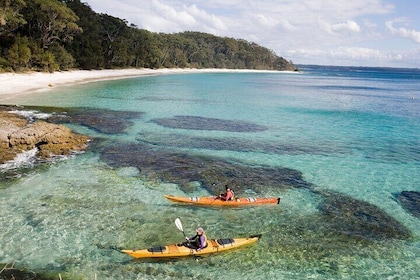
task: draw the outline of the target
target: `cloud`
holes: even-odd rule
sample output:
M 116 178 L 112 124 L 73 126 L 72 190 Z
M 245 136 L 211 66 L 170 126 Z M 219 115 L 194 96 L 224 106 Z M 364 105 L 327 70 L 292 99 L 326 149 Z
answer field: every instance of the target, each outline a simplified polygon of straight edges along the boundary
M 212 14 L 203 9 L 198 8 L 196 4 L 188 5 L 183 5 L 173 6 L 157 0 L 151 0 L 153 15 L 147 15 L 150 19 L 147 23 L 151 30 L 162 29 L 163 32 L 172 32 L 195 31 L 199 30 L 203 32 L 211 33 L 217 35 L 226 30 L 226 26 L 220 18 L 214 14 Z
M 398 20 L 388 21 L 385 24 L 389 31 L 393 34 L 395 34 L 408 39 L 416 43 L 420 44 L 420 32 L 415 30 L 409 30 L 403 27 L 397 28 L 394 27 L 394 23 L 398 22 L 402 22 L 405 23 L 405 20 L 403 19 L 396 19 Z
M 208 13 L 203 9 L 199 9 L 195 4 L 189 7 L 184 5 L 184 9 L 187 11 L 196 18 L 200 20 L 196 20 L 198 24 L 203 24 L 205 28 L 205 29 L 212 30 L 217 34 L 221 31 L 227 30 L 226 26 L 220 18 L 213 14 Z
M 196 21 L 194 17 L 185 11 L 177 11 L 172 7 L 161 2 L 154 0 L 152 2 L 152 6 L 157 14 L 161 17 L 168 21 L 176 22 L 184 26 L 190 26 L 196 24 Z
M 357 47 L 344 47 L 333 50 L 330 52 L 332 57 L 338 57 L 353 60 L 370 60 L 385 61 L 392 58 L 393 57 L 389 54 L 385 53 L 380 50 L 376 49 L 365 48 Z
M 360 27 L 356 22 L 352 20 L 348 20 L 348 21 L 341 23 L 335 24 L 331 26 L 331 30 L 334 32 L 340 32 L 344 31 L 353 32 L 360 32 Z
M 418 67 L 420 60 L 420 49 L 416 49 L 405 51 L 386 51 L 378 49 L 357 47 L 340 47 L 333 49 L 326 50 L 324 49 L 313 49 L 305 48 L 289 50 L 285 52 L 288 58 L 293 57 L 298 57 L 307 61 L 311 61 L 311 64 L 337 65 L 358 66 L 370 66 L 374 65 L 378 66 L 387 67 L 391 66 L 398 67 Z
M 266 16 L 263 14 L 258 14 L 254 17 L 256 17 L 258 23 L 263 26 L 270 27 L 274 27 L 276 24 L 276 22 L 272 17 Z
M 320 19 L 319 18 L 319 23 L 322 29 L 327 32 L 332 34 L 337 33 L 344 33 L 346 34 L 350 32 L 353 33 L 357 33 L 361 31 L 360 27 L 358 23 L 352 20 L 347 20 L 346 22 L 342 22 L 334 24 L 330 24 Z

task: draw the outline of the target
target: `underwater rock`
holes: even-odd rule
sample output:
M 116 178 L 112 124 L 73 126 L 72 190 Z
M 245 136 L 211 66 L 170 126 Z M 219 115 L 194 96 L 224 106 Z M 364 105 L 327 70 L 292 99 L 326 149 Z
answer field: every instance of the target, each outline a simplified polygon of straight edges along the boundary
M 50 121 L 56 123 L 72 123 L 85 126 L 95 130 L 101 133 L 112 134 L 123 133 L 128 127 L 132 125 L 131 119 L 139 118 L 144 114 L 140 112 L 120 111 L 116 111 L 103 109 L 81 108 L 66 108 L 65 111 L 58 115 L 56 114 L 47 119 Z M 55 111 L 59 113 L 59 110 Z
M 402 191 L 401 193 L 395 194 L 395 197 L 400 205 L 408 212 L 414 216 L 418 218 L 420 218 L 420 192 L 414 191 Z
M 236 120 L 226 120 L 213 118 L 209 118 L 194 116 L 175 116 L 172 118 L 163 118 L 153 119 L 152 122 L 166 127 L 183 129 L 202 130 L 214 130 L 234 132 L 258 132 L 267 130 L 267 127 L 255 124 L 248 122 Z
M 155 134 L 148 132 L 146 133 L 142 132 L 137 135 L 136 140 L 157 146 L 194 149 L 225 150 L 244 152 L 259 152 L 273 154 L 289 154 L 293 155 L 304 154 L 319 154 L 323 155 L 330 154 L 345 154 L 350 152 L 343 148 L 336 147 L 333 145 L 328 145 L 322 146 L 311 143 L 300 144 L 292 143 L 284 143 L 264 141 L 260 139 L 258 140 L 254 140 L 242 137 L 223 137 L 219 138 L 211 137 L 204 137 L 190 136 L 182 134 L 167 134 L 163 138 L 161 134 Z
M 213 193 L 218 193 L 223 190 L 225 185 L 229 185 L 237 191 L 248 189 L 252 189 L 256 192 L 263 193 L 268 186 L 283 189 L 301 187 L 309 187 L 310 184 L 306 182 L 302 179 L 302 174 L 298 171 L 286 168 L 252 167 L 236 163 L 228 162 L 216 158 L 192 156 L 187 154 L 155 149 L 151 146 L 143 144 L 127 143 L 114 143 L 113 145 L 101 147 L 97 147 L 101 152 L 101 159 L 114 167 L 126 167 L 131 166 L 136 167 L 141 171 L 140 175 L 151 179 L 162 180 L 172 183 L 177 183 L 188 189 L 190 182 L 200 182 L 202 187 L 206 188 Z
M 324 216 L 325 223 L 329 224 L 330 229 L 345 235 L 357 238 L 363 238 L 375 240 L 379 240 L 391 238 L 400 239 L 408 239 L 411 235 L 407 228 L 395 219 L 391 217 L 378 207 L 367 202 L 361 201 L 339 193 L 330 191 L 318 191 L 317 191 L 324 199 L 319 208 Z

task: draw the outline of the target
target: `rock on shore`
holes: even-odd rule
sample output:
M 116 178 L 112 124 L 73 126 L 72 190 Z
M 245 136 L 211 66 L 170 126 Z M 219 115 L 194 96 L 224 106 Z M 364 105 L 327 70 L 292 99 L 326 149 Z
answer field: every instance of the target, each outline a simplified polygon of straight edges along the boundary
M 15 158 L 17 154 L 36 148 L 38 148 L 37 156 L 44 159 L 56 155 L 67 155 L 74 151 L 81 151 L 85 149 L 89 140 L 87 136 L 74 133 L 68 128 L 63 125 L 54 124 L 39 120 L 32 122 L 22 116 L 10 112 L 3 109 L 0 109 L 0 164 Z

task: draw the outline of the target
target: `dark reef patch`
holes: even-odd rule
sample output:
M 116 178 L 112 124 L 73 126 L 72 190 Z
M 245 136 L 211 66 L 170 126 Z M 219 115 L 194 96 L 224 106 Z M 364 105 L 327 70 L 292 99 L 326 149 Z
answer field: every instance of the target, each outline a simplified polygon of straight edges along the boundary
M 158 146 L 181 148 L 189 148 L 216 150 L 227 150 L 241 152 L 261 152 L 271 154 L 291 154 L 295 155 L 300 154 L 343 154 L 350 152 L 344 149 L 335 148 L 325 145 L 324 147 L 316 146 L 301 146 L 290 143 L 276 143 L 265 141 L 258 141 L 258 143 L 249 139 L 228 137 L 221 138 L 201 137 L 196 137 L 179 134 L 171 134 L 164 137 L 160 134 L 154 135 L 150 133 L 139 133 L 136 139 L 141 142 Z
M 420 192 L 414 191 L 403 191 L 399 193 L 394 195 L 400 205 L 408 212 L 414 216 L 418 218 L 420 218 Z
M 215 130 L 233 132 L 257 132 L 264 131 L 268 129 L 267 127 L 243 121 L 235 120 L 226 120 L 214 118 L 209 118 L 194 116 L 175 116 L 172 118 L 163 118 L 153 119 L 152 122 L 166 127 L 182 129 L 201 130 Z
M 133 124 L 131 119 L 137 119 L 142 117 L 143 113 L 139 112 L 123 111 L 116 111 L 103 109 L 81 108 L 66 108 L 64 109 L 56 110 L 57 114 L 49 118 L 48 121 L 56 123 L 73 123 L 88 127 L 101 133 L 112 134 L 123 133 L 127 128 Z
M 324 222 L 328 224 L 330 229 L 346 236 L 350 236 L 356 238 L 365 238 L 375 240 L 379 240 L 391 238 L 400 239 L 408 239 L 411 235 L 409 231 L 399 222 L 391 217 L 382 210 L 376 206 L 350 197 L 336 192 L 328 191 L 317 191 L 316 192 L 321 195 L 324 199 L 319 208 L 324 216 Z
M 136 166 L 144 177 L 161 180 L 187 186 L 189 182 L 197 181 L 201 183 L 202 187 L 209 189 L 213 193 L 219 193 L 225 184 L 227 184 L 235 188 L 236 192 L 246 189 L 252 189 L 257 193 L 261 192 L 269 186 L 283 189 L 288 188 L 307 187 L 308 183 L 303 180 L 300 172 L 295 170 L 284 168 L 252 167 L 228 162 L 215 158 L 191 156 L 187 154 L 154 149 L 150 145 L 129 143 L 120 143 L 104 147 L 101 153 L 101 159 L 114 167 Z

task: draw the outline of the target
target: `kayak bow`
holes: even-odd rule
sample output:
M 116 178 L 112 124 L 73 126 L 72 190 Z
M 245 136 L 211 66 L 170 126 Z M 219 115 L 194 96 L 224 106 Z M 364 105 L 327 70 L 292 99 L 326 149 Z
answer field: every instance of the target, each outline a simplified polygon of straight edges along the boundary
M 228 206 L 232 207 L 239 206 L 248 206 L 270 204 L 280 204 L 280 198 L 274 197 L 255 198 L 253 197 L 242 197 L 236 198 L 231 201 L 224 201 L 219 199 L 215 196 L 199 197 L 184 197 L 169 195 L 164 195 L 164 197 L 173 202 L 184 203 L 205 206 Z
M 121 252 L 129 255 L 135 258 L 171 258 L 178 257 L 197 256 L 201 255 L 218 253 L 224 251 L 233 249 L 251 244 L 259 240 L 261 236 L 261 234 L 255 235 L 244 238 L 232 238 L 210 239 L 207 242 L 208 246 L 198 252 L 195 250 L 187 247 L 182 244 L 174 244 L 163 246 L 159 246 L 151 248 L 145 249 L 139 249 L 135 250 L 125 249 L 121 250 Z

